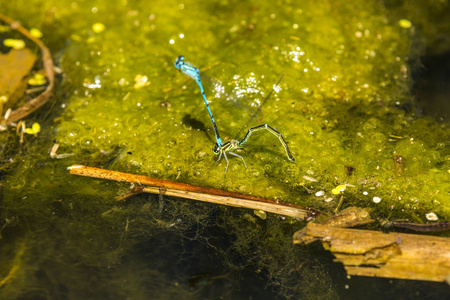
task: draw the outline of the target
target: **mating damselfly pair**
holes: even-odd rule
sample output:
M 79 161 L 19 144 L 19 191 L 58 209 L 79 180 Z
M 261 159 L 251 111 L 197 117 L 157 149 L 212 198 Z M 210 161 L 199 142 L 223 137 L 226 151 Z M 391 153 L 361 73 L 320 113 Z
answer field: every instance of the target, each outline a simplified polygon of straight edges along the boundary
M 239 150 L 243 150 L 242 146 L 247 142 L 253 132 L 259 131 L 265 129 L 277 137 L 285 150 L 288 158 L 291 162 L 296 162 L 290 151 L 286 142 L 280 133 L 272 127 L 267 124 L 263 124 L 255 127 L 249 128 L 244 138 L 240 140 L 231 139 L 230 141 L 223 143 L 218 130 L 208 102 L 201 82 L 199 69 L 188 62 L 184 61 L 184 56 L 179 56 L 175 62 L 175 67 L 183 73 L 196 81 L 199 87 L 213 126 L 216 142 L 212 149 L 214 153 L 219 155 L 217 162 L 220 160 L 223 154 L 227 164 L 225 175 L 228 169 L 229 164 L 227 156 L 227 153 L 241 158 L 246 168 L 247 168 L 246 164 L 242 156 L 230 151 Z M 265 103 L 272 93 L 273 89 L 262 102 L 261 106 Z M 260 108 L 258 109 L 251 118 L 255 117 Z M 278 85 L 282 78 L 281 77 L 275 86 Z

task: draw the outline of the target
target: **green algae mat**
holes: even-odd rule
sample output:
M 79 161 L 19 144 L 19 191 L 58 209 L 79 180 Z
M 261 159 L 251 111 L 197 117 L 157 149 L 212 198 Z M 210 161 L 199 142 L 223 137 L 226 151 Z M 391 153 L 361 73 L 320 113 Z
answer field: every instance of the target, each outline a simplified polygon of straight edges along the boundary
M 407 219 L 415 223 L 430 223 L 450 220 L 450 133 L 448 121 L 422 115 L 415 104 L 414 77 L 425 51 L 436 55 L 450 50 L 442 35 L 449 33 L 449 21 L 437 22 L 450 11 L 448 1 L 416 2 L 340 1 L 264 1 L 257 3 L 242 1 L 28 1 L 0 2 L 0 11 L 29 28 L 37 28 L 52 53 L 57 72 L 53 100 L 26 120 L 29 132 L 21 143 L 14 125 L 1 132 L 1 245 L 0 295 L 13 299 L 133 298 L 138 299 L 179 297 L 190 298 L 310 298 L 333 299 L 357 294 L 356 284 L 317 256 L 315 248 L 292 246 L 292 234 L 305 225 L 303 221 L 269 215 L 265 219 L 250 211 L 142 195 L 124 203 L 116 203 L 114 197 L 128 192 L 131 185 L 70 176 L 65 168 L 79 164 L 253 195 L 295 204 L 332 214 L 336 209 L 352 206 L 371 208 L 373 217 L 382 220 Z M 200 70 L 206 97 L 223 141 L 244 139 L 247 129 L 266 123 L 281 133 L 296 162 L 290 162 L 279 139 L 266 130 L 255 132 L 237 154 L 244 159 L 227 154 L 228 162 L 214 153 L 215 133 L 198 84 L 173 66 L 180 54 Z M 12 50 L 3 40 L 24 38 L 12 30 L 0 30 L 2 56 Z M 405 282 L 373 281 L 378 287 L 386 285 L 396 294 L 405 293 Z M 439 285 L 432 290 L 418 286 L 419 296 L 411 292 L 411 298 L 441 292 Z M 55 154 L 49 155 L 54 144 L 60 145 Z M 33 130 L 32 123 L 39 123 L 40 129 Z

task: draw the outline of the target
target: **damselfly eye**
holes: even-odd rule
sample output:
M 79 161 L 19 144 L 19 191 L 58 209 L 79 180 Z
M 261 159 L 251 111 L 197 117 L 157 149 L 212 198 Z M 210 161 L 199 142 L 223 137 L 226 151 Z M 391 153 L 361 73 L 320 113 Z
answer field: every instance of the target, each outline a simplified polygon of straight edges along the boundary
M 181 66 L 181 64 L 184 60 L 184 56 L 180 56 L 176 59 L 175 63 L 175 67 L 178 68 L 182 67 Z
M 212 149 L 215 154 L 219 154 L 220 152 L 220 148 L 217 143 L 213 146 L 213 148 Z

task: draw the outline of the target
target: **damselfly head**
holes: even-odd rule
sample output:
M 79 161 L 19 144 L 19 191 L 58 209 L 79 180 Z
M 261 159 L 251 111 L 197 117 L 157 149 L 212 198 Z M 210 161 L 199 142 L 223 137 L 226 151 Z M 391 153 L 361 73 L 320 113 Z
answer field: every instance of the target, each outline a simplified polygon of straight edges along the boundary
M 179 69 L 180 69 L 182 64 L 184 60 L 184 55 L 183 57 L 182 55 L 178 57 L 175 62 L 175 67 Z
M 220 148 L 218 144 L 216 142 L 215 144 L 212 149 L 212 150 L 215 154 L 219 154 L 220 152 Z

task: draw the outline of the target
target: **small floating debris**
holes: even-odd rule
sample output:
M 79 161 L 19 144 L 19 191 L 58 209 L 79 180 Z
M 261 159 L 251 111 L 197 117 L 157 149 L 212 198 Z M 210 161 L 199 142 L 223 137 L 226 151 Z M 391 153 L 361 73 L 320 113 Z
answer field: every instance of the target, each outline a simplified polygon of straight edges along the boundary
M 57 143 L 55 143 L 52 148 L 50 153 L 50 157 L 54 158 L 55 156 L 56 158 L 56 152 L 59 147 L 59 144 Z
M 30 34 L 34 37 L 40 39 L 38 38 L 42 38 L 43 34 L 42 33 L 39 29 L 35 28 L 31 28 L 33 29 L 30 29 Z
M 315 196 L 320 197 L 325 195 L 325 192 L 323 191 L 319 191 L 315 193 Z
M 50 157 L 52 158 L 61 159 L 69 157 L 74 155 L 74 153 L 68 153 L 60 154 L 56 154 L 57 149 L 58 151 L 59 145 L 58 143 L 55 143 L 52 148 L 50 153 Z
M 431 212 L 427 214 L 426 213 L 426 218 L 430 221 L 437 221 L 438 219 L 438 218 L 436 214 L 432 212 Z
M 134 87 L 135 89 L 139 89 L 143 87 L 148 86 L 150 83 L 147 76 L 138 74 L 138 75 L 135 76 L 134 80 L 135 82 Z
M 5 46 L 10 47 L 16 50 L 23 49 L 25 46 L 25 42 L 23 40 L 19 39 L 5 39 L 3 43 Z
M 317 179 L 313 178 L 314 177 L 306 176 L 307 175 L 303 176 L 304 179 L 312 182 L 317 182 Z
M 254 214 L 258 217 L 263 220 L 266 220 L 267 216 L 266 212 L 262 210 L 254 210 Z
M 352 175 L 354 170 L 355 170 L 354 167 L 348 166 L 344 166 L 347 172 L 347 175 L 350 176 Z
M 39 73 L 35 73 L 33 77 L 28 80 L 28 84 L 34 86 L 38 86 L 43 85 L 47 82 L 46 77 Z
M 403 19 L 399 20 L 399 26 L 405 29 L 411 28 L 412 26 L 412 22 L 406 19 Z
M 344 192 L 346 188 L 346 185 L 338 185 L 337 187 L 332 190 L 332 193 L 336 195 L 337 195 Z
M 96 23 L 92 25 L 92 30 L 96 33 L 100 33 L 104 31 L 105 29 L 105 25 L 101 23 Z
M 36 134 L 41 131 L 39 130 L 41 129 L 39 124 L 37 123 L 33 123 L 32 127 L 31 128 L 27 128 L 25 129 L 25 133 L 30 134 Z
M 374 197 L 373 198 L 373 202 L 376 203 L 380 203 L 381 202 L 381 198 L 376 196 Z

